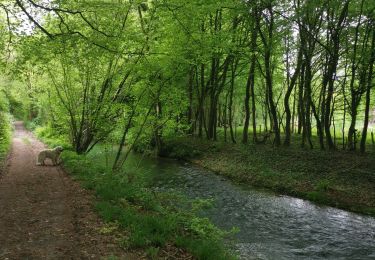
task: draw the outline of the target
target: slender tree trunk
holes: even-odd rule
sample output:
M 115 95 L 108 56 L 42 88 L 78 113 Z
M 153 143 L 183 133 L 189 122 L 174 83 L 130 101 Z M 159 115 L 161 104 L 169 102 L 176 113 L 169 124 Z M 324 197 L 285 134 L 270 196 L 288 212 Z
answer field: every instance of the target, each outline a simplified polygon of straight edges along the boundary
M 154 134 L 155 146 L 157 154 L 159 155 L 163 147 L 163 142 L 162 138 L 163 126 L 161 125 L 159 125 L 161 117 L 162 117 L 162 105 L 159 99 L 156 103 L 155 108 L 155 113 L 157 120 L 158 118 L 157 123 L 154 127 Z
M 348 136 L 348 149 L 351 150 L 355 150 L 356 146 L 354 141 L 356 133 L 355 124 L 356 126 L 357 112 L 357 108 L 356 101 L 353 101 L 354 97 L 355 96 L 352 96 L 351 113 L 350 111 L 351 116 L 350 127 L 349 125 Z
M 369 118 L 370 99 L 370 93 L 371 89 L 370 86 L 368 86 L 366 92 L 366 96 L 365 111 L 364 124 L 361 137 L 360 148 L 360 152 L 363 153 L 365 152 L 367 135 L 368 126 Z
M 119 169 L 119 163 L 120 157 L 122 153 L 123 149 L 125 145 L 126 137 L 131 126 L 132 121 L 135 113 L 135 107 L 134 109 L 133 107 L 132 112 L 127 121 L 127 122 L 124 126 L 123 132 L 119 146 L 119 147 L 116 154 L 115 160 L 113 164 L 112 169 L 113 170 Z
M 256 110 L 255 93 L 255 84 L 253 84 L 250 90 L 251 92 L 252 110 L 252 118 L 253 136 L 253 142 L 255 143 L 257 139 L 257 135 L 256 120 Z
M 305 92 L 305 123 L 304 125 L 306 129 L 306 138 L 308 142 L 311 149 L 313 149 L 313 146 L 311 138 L 312 137 L 311 128 L 311 101 L 310 94 L 311 96 L 310 90 L 311 92 L 310 86 L 308 86 L 306 91 Z M 308 82 L 307 84 L 309 84 Z
M 243 133 L 242 143 L 246 144 L 248 141 L 248 132 L 250 117 L 250 107 L 249 103 L 251 93 L 252 95 L 252 103 L 255 102 L 254 97 L 255 70 L 256 62 L 257 37 L 259 21 L 258 23 L 258 11 L 256 7 L 254 7 L 252 12 L 254 19 L 253 26 L 251 34 L 251 41 L 250 46 L 252 54 L 251 56 L 250 67 L 246 86 L 245 93 L 245 102 L 244 100 L 245 108 L 245 117 Z M 256 137 L 256 131 L 254 131 L 254 114 L 255 108 L 254 110 L 255 104 L 252 108 L 253 112 L 253 132 L 255 132 L 255 137 L 253 133 L 253 139 L 257 138 Z
M 332 46 L 330 56 L 328 62 L 328 70 L 324 80 L 328 81 L 327 97 L 326 99 L 324 121 L 324 126 L 327 144 L 330 150 L 335 149 L 335 146 L 333 142 L 332 137 L 330 130 L 331 120 L 331 103 L 333 98 L 334 90 L 334 83 L 336 79 L 336 74 L 337 66 L 339 58 L 340 44 L 340 33 L 342 29 L 344 20 L 346 19 L 349 4 L 349 0 L 347 0 L 344 5 L 340 13 L 340 15 L 335 28 L 332 28 L 332 36 L 331 40 L 332 42 Z
M 302 66 L 302 70 L 300 78 L 300 82 L 298 90 L 298 118 L 297 133 L 300 134 L 302 133 L 303 124 L 304 116 L 303 96 L 303 84 L 304 70 L 304 66 Z
M 281 143 L 279 124 L 277 114 L 277 108 L 275 103 L 273 99 L 273 88 L 272 69 L 271 67 L 272 63 L 272 59 L 271 53 L 273 46 L 272 42 L 273 40 L 273 34 L 274 20 L 272 2 L 267 7 L 268 11 L 270 15 L 268 26 L 268 31 L 267 40 L 260 29 L 260 35 L 262 36 L 262 40 L 265 48 L 264 59 L 265 64 L 266 88 L 268 93 L 267 98 L 269 106 L 270 115 L 272 118 L 272 129 L 275 135 L 274 144 L 278 147 Z
M 228 108 L 227 110 L 228 106 L 228 97 L 229 93 L 227 93 L 225 97 L 225 101 L 223 113 L 223 119 L 224 135 L 224 141 L 227 142 L 227 133 L 228 123 L 227 114 Z
M 356 75 L 357 69 L 357 52 L 359 32 L 359 28 L 361 20 L 361 14 L 358 19 L 357 25 L 355 31 L 355 35 L 353 47 L 353 54 L 351 66 L 351 78 L 349 87 L 350 87 L 351 98 L 351 102 L 350 106 L 351 110 L 350 112 L 351 116 L 351 121 L 348 133 L 348 146 L 349 150 L 355 150 L 354 138 L 355 132 L 355 128 L 357 116 L 357 111 L 358 107 L 361 97 L 362 94 L 356 90 L 354 86 L 355 82 Z M 364 0 L 363 2 L 362 0 L 361 8 L 361 12 L 362 14 L 362 9 Z
M 236 143 L 236 140 L 233 128 L 233 115 L 234 117 L 233 105 L 234 87 L 234 81 L 231 81 L 231 83 L 229 93 L 229 122 L 230 134 L 232 143 Z
M 205 84 L 205 78 L 204 76 L 205 72 L 205 68 L 204 64 L 201 64 L 200 72 L 200 76 L 201 82 L 200 81 L 201 88 L 199 102 L 199 118 L 198 133 L 198 137 L 200 137 L 200 139 L 203 135 L 204 117 L 204 110 Z
M 307 135 L 306 128 L 306 112 L 305 110 L 306 106 L 304 105 L 305 101 L 304 97 L 306 96 L 304 88 L 305 84 L 305 74 L 306 76 L 305 69 L 305 64 L 303 64 L 301 68 L 300 83 L 300 92 L 299 101 L 300 125 L 300 129 L 299 130 L 301 134 L 302 132 L 301 147 L 305 147 L 306 139 Z
M 292 127 L 291 132 L 294 133 L 295 133 L 295 121 L 296 105 L 296 89 L 298 88 L 294 88 L 293 101 L 292 119 Z
M 345 133 L 346 117 L 346 103 L 344 100 L 344 107 L 343 116 L 342 131 L 342 149 L 344 150 L 346 149 L 345 138 Z
M 218 80 L 217 76 L 218 64 L 219 63 L 217 58 L 212 58 L 211 65 L 211 73 L 209 81 L 209 89 L 210 93 L 209 98 L 209 103 L 208 124 L 208 135 L 207 137 L 209 140 L 214 138 L 214 127 L 217 110 L 216 92 L 218 88 L 218 84 L 217 80 Z
M 302 53 L 300 49 L 298 55 L 297 59 L 297 63 L 295 71 L 291 79 L 291 81 L 285 94 L 284 101 L 285 112 L 286 116 L 285 131 L 285 136 L 284 145 L 289 147 L 290 143 L 291 131 L 291 117 L 292 119 L 289 103 L 290 96 L 293 90 L 299 75 L 302 59 Z
M 193 125 L 192 121 L 193 111 L 193 95 L 194 77 L 195 73 L 194 68 L 193 66 L 190 70 L 189 77 L 188 89 L 189 105 L 187 115 L 187 119 L 189 127 L 188 133 L 190 134 L 193 133 Z
M 255 61 L 252 60 L 251 62 L 249 75 L 248 76 L 245 92 L 245 99 L 244 103 L 245 107 L 245 118 L 244 123 L 243 134 L 242 143 L 244 144 L 248 143 L 248 131 L 250 119 L 250 107 L 249 103 L 250 99 L 250 92 L 251 84 L 254 84 L 254 69 Z M 252 83 L 250 82 L 253 81 Z
M 366 143 L 368 126 L 369 118 L 369 114 L 371 98 L 370 94 L 372 86 L 373 70 L 373 68 L 375 60 L 375 36 L 374 21 L 372 24 L 372 28 L 373 32 L 372 34 L 371 53 L 371 57 L 369 62 L 369 66 L 367 76 L 366 100 L 365 107 L 365 114 L 364 123 L 361 140 L 360 147 L 361 154 L 362 153 L 364 153 L 366 148 Z

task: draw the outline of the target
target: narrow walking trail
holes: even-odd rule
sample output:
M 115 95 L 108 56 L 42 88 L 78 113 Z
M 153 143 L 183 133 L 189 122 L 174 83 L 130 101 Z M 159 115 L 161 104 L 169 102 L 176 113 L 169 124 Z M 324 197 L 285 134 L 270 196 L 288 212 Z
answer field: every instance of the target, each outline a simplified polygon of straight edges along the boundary
M 21 122 L 16 122 L 11 153 L 4 173 L 0 175 L 0 259 L 99 259 L 115 255 L 121 259 L 136 259 L 136 257 L 128 254 L 118 247 L 113 236 L 101 234 L 100 230 L 104 225 L 92 209 L 93 196 L 83 189 L 64 172 L 61 168 L 50 165 L 44 167 L 35 165 L 38 152 L 45 148 L 44 144 L 38 141 L 31 133 L 26 130 Z

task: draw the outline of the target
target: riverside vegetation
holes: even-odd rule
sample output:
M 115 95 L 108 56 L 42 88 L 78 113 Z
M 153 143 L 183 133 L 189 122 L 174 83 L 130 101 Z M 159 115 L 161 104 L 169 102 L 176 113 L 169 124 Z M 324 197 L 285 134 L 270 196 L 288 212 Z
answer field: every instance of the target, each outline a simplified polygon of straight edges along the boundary
M 77 180 L 86 188 L 93 191 L 97 196 L 96 210 L 104 220 L 110 224 L 108 230 L 101 230 L 109 233 L 116 231 L 123 232 L 123 236 L 119 239 L 119 243 L 127 250 L 143 250 L 147 256 L 154 260 L 160 257 L 171 257 L 175 259 L 186 259 L 192 256 L 199 259 L 236 259 L 227 246 L 224 246 L 224 238 L 230 237 L 232 231 L 223 231 L 214 226 L 207 218 L 199 217 L 199 213 L 203 208 L 211 206 L 209 201 L 199 200 L 192 201 L 173 193 L 156 193 L 152 191 L 152 177 L 142 172 L 131 172 L 124 170 L 114 173 L 108 165 L 108 161 L 114 161 L 115 153 L 108 152 L 103 146 L 99 146 L 89 155 L 78 155 L 73 151 L 65 151 L 62 155 L 64 168 L 73 178 Z M 54 134 L 47 128 L 38 127 L 34 133 L 52 148 L 58 144 L 65 144 L 65 148 L 72 149 L 64 138 L 53 138 Z
M 229 143 L 219 142 L 213 143 L 208 141 L 204 142 L 195 140 L 191 138 L 176 138 L 167 140 L 163 155 L 169 157 L 187 160 L 226 176 L 239 183 L 258 188 L 265 188 L 280 193 L 307 199 L 323 205 L 328 205 L 369 215 L 375 216 L 375 161 L 373 153 L 362 155 L 354 155 L 349 152 L 338 152 L 334 153 L 321 151 L 314 151 L 306 149 L 301 149 L 298 145 L 288 148 L 283 147 L 275 149 L 270 145 L 236 145 Z
M 291 1 L 257 0 L 252 1 L 230 0 L 214 1 L 154 0 L 62 1 L 0 0 L 0 123 L 0 153 L 4 158 L 9 142 L 8 114 L 27 123 L 46 142 L 64 146 L 69 149 L 64 158 L 66 170 L 99 195 L 98 213 L 131 232 L 124 246 L 148 248 L 151 255 L 168 245 L 180 246 L 201 259 L 216 253 L 225 258 L 227 254 L 218 236 L 221 232 L 203 220 L 179 211 L 165 201 L 152 195 L 147 189 L 149 177 L 137 172 L 127 172 L 124 166 L 131 152 L 188 159 L 244 184 L 267 189 L 374 216 L 374 125 L 375 2 L 371 0 L 307 0 Z M 144 225 L 139 226 L 130 220 L 140 218 Z M 109 156 L 107 146 L 115 147 Z
M 2 93 L 0 93 L 0 123 L 1 121 L 0 128 L 0 174 L 2 173 L 2 169 L 3 169 L 6 157 L 9 151 L 10 146 L 11 132 L 11 118 L 9 114 L 9 110 L 8 103 L 6 99 Z

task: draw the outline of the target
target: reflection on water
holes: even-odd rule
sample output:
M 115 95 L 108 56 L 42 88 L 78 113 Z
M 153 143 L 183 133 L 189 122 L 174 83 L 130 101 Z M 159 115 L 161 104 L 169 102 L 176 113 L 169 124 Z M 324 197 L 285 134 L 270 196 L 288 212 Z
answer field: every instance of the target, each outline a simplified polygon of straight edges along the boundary
M 192 198 L 212 198 L 215 202 L 213 207 L 204 213 L 217 225 L 228 230 L 235 225 L 241 230 L 236 236 L 235 249 L 243 259 L 375 259 L 375 219 L 329 207 L 321 207 L 304 200 L 285 196 L 281 196 L 244 188 L 234 184 L 224 178 L 204 169 L 185 163 L 181 163 L 169 160 L 143 159 L 141 164 L 139 164 L 140 157 L 132 156 L 129 161 L 127 166 L 131 168 L 138 163 L 140 171 L 148 171 L 155 176 L 155 189 L 172 190 L 181 192 Z

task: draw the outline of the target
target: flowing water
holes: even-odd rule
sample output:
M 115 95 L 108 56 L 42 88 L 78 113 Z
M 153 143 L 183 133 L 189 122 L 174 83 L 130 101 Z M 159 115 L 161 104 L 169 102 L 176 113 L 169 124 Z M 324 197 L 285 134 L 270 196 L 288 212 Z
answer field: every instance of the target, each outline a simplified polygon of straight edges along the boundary
M 235 235 L 235 249 L 242 259 L 375 259 L 375 218 L 360 215 L 335 208 L 318 206 L 308 201 L 287 196 L 281 196 L 240 186 L 208 170 L 186 163 L 161 159 L 141 159 L 133 154 L 128 163 L 128 167 L 138 167 L 138 170 L 149 171 L 154 177 L 155 189 L 178 191 L 192 198 L 214 199 L 213 207 L 205 211 L 204 215 L 209 217 L 218 227 L 229 229 L 234 226 L 241 230 Z

